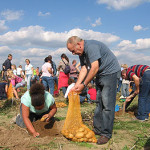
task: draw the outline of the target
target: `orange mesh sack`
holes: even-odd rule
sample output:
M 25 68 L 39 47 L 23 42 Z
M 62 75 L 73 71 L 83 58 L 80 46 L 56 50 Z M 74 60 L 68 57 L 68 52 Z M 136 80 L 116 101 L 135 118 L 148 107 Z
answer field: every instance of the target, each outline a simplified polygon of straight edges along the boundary
M 74 92 L 70 92 L 68 95 L 69 101 L 69 105 L 67 114 L 65 122 L 62 130 L 62 134 L 67 138 L 73 141 L 82 142 L 92 142 L 96 143 L 97 141 L 97 140 L 93 131 L 90 130 L 87 126 L 83 124 L 80 109 L 80 99 L 78 94 Z
M 13 90 L 12 83 L 10 83 L 7 93 L 7 99 L 12 99 L 13 97 Z

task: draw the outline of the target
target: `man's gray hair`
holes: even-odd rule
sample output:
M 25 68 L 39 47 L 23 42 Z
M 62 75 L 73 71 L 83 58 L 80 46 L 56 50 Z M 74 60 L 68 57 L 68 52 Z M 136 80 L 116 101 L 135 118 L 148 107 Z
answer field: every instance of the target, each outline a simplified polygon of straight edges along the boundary
M 82 41 L 82 39 L 77 36 L 74 36 L 70 37 L 67 41 L 67 46 L 70 42 L 70 44 L 77 44 L 77 43 Z

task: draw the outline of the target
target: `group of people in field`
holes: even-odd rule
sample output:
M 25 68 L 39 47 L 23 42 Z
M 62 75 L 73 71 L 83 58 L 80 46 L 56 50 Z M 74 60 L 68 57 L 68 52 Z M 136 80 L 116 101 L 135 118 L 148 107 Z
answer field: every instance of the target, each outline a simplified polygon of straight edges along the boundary
M 52 120 L 57 110 L 54 99 L 55 89 L 55 83 L 58 87 L 58 90 L 62 90 L 66 98 L 69 91 L 73 91 L 81 93 L 80 98 L 81 103 L 87 99 L 89 103 L 96 101 L 96 108 L 94 113 L 93 122 L 93 130 L 95 134 L 100 136 L 97 141 L 99 145 L 107 143 L 111 139 L 113 127 L 115 111 L 116 96 L 117 92 L 117 88 L 121 76 L 123 80 L 122 84 L 125 90 L 127 80 L 134 82 L 135 88 L 131 94 L 127 93 L 123 96 L 128 104 L 131 103 L 135 96 L 138 94 L 138 111 L 136 119 L 140 121 L 146 121 L 149 119 L 150 107 L 150 67 L 147 65 L 134 65 L 129 67 L 125 66 L 121 69 L 121 68 L 116 57 L 110 49 L 103 43 L 98 41 L 92 40 L 83 40 L 77 36 L 73 36 L 68 39 L 66 44 L 68 49 L 73 55 L 79 55 L 81 69 L 78 72 L 76 65 L 76 60 L 73 61 L 71 66 L 69 60 L 69 58 L 64 54 L 61 55 L 61 59 L 57 67 L 55 63 L 52 60 L 52 56 L 50 55 L 45 58 L 41 73 L 35 69 L 34 71 L 33 67 L 30 63 L 29 59 L 24 60 L 26 61 L 25 71 L 24 75 L 20 71 L 20 77 L 14 73 L 10 63 L 13 55 L 8 55 L 7 63 L 3 64 L 4 77 L 15 78 L 15 83 L 21 84 L 17 86 L 23 86 L 27 81 L 27 92 L 21 97 L 21 101 L 20 114 L 16 117 L 16 122 L 19 126 L 24 127 L 26 126 L 33 135 L 35 137 L 39 136 L 39 134 L 34 128 L 31 122 L 39 118 L 44 117 L 46 121 Z M 31 80 L 33 80 L 33 77 L 41 82 L 37 82 L 31 85 Z M 12 83 L 14 89 L 14 93 L 17 99 L 18 98 L 15 93 L 18 87 Z M 94 84 L 96 89 L 92 87 L 91 83 L 94 79 Z M 65 72 L 66 68 L 67 70 L 69 64 L 69 73 Z M 85 97 L 82 95 L 84 92 L 87 88 Z M 57 77 L 57 72 L 60 74 Z M 94 97 L 92 101 L 92 96 Z M 25 78 L 22 78 L 23 75 Z M 7 66 L 11 68 L 7 68 Z M 94 92 L 94 96 L 92 95 Z

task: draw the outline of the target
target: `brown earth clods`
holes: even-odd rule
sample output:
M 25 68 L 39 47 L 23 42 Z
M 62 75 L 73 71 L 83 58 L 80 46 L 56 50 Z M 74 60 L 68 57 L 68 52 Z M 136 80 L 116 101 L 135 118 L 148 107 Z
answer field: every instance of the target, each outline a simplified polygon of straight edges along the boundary
M 60 121 L 43 122 L 39 120 L 35 121 L 37 122 L 33 122 L 33 125 L 36 131 L 39 132 L 41 138 L 42 137 L 49 136 L 51 137 L 62 136 L 61 134 L 61 130 L 63 123 Z
M 45 144 L 51 142 L 54 138 L 58 140 L 59 141 L 63 141 L 65 140 L 61 133 L 62 127 L 64 123 L 64 121 L 57 121 L 48 123 L 46 122 L 42 122 L 39 120 L 35 122 L 33 122 L 33 125 L 37 132 L 41 133 L 40 134 L 39 138 L 35 138 L 29 134 L 27 130 L 16 125 L 17 124 L 12 125 L 12 128 L 7 129 L 1 126 L 0 127 L 0 149 L 3 148 L 7 148 L 19 150 L 20 148 L 21 150 L 28 149 L 33 149 L 32 145 L 35 144 Z

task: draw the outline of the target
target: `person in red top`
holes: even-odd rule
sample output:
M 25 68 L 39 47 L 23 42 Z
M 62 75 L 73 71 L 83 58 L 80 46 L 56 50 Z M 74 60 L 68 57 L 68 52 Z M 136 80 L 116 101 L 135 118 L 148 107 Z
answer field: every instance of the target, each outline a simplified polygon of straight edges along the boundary
M 93 88 L 91 83 L 90 82 L 87 86 L 88 88 L 88 95 L 87 96 L 89 100 L 90 98 L 90 102 L 92 100 L 96 100 L 96 97 L 97 93 L 95 88 Z
M 133 66 L 132 66 L 127 69 L 123 70 L 121 74 L 123 79 L 127 79 L 131 81 L 134 81 L 136 89 L 135 90 L 131 95 L 126 98 L 126 101 L 127 103 L 133 100 L 136 95 L 139 94 L 138 101 L 138 113 L 136 117 L 138 119 L 143 121 L 148 120 L 150 111 L 150 66 L 144 65 L 135 65 Z

